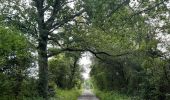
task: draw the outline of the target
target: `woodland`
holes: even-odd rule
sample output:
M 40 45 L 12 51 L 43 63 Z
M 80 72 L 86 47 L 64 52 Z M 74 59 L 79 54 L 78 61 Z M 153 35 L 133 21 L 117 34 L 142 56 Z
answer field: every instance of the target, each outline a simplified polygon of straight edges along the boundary
M 102 100 L 170 100 L 170 0 L 0 0 L 0 100 L 77 100 L 77 97 L 81 94 L 84 83 L 89 84 L 96 95 Z M 92 54 L 91 63 L 90 80 L 85 80 L 81 73 L 85 70 L 78 64 L 84 52 Z

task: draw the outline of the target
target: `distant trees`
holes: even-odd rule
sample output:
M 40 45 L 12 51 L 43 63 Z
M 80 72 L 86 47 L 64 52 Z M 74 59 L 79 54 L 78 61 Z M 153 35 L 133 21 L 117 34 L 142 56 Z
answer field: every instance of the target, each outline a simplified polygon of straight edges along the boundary
M 49 61 L 49 80 L 50 82 L 54 82 L 57 86 L 58 87 L 64 89 L 81 88 L 81 84 L 83 80 L 82 78 L 81 71 L 82 73 L 82 68 L 78 65 L 78 61 L 80 56 L 76 57 L 77 56 L 72 54 L 66 53 L 62 53 L 57 56 L 56 56 L 50 60 Z

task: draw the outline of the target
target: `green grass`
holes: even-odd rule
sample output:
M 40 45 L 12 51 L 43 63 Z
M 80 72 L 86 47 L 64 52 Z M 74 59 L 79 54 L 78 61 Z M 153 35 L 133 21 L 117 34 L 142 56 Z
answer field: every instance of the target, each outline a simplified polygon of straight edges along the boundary
M 82 91 L 77 89 L 66 90 L 58 89 L 57 87 L 56 92 L 56 93 L 54 97 L 50 97 L 49 100 L 77 100 L 78 96 L 80 96 Z M 0 100 L 44 100 L 43 98 L 39 97 L 23 97 L 25 96 L 21 97 L 20 97 L 17 99 L 13 96 L 0 96 Z
M 56 100 L 77 100 L 78 96 L 80 96 L 82 91 L 77 89 L 65 90 L 57 89 L 57 93 L 55 97 L 56 98 L 58 99 Z M 54 100 L 56 99 L 51 99 Z
M 97 90 L 93 91 L 95 92 L 97 97 L 101 100 L 131 100 L 131 98 L 126 95 L 122 94 L 119 93 L 114 91 L 106 92 L 101 91 Z

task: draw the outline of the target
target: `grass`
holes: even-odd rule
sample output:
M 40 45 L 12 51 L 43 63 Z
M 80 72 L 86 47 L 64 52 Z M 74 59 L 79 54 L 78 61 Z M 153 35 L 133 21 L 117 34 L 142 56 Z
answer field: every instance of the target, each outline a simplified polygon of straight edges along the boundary
M 94 93 L 96 93 L 96 96 L 101 100 L 131 100 L 131 98 L 124 94 L 121 94 L 117 92 L 113 91 L 105 92 L 97 90 L 94 90 Z
M 57 93 L 55 97 L 56 98 L 57 98 L 57 100 L 77 100 L 78 96 L 80 96 L 82 91 L 77 89 L 65 90 L 57 89 Z M 52 100 L 56 100 L 56 99 L 50 99 Z
M 58 89 L 57 87 L 56 92 L 56 93 L 54 97 L 49 98 L 49 100 L 77 100 L 78 96 L 80 96 L 82 91 L 77 89 L 66 90 Z M 12 96 L 6 95 L 8 96 L 0 96 L 0 100 L 45 100 L 43 98 L 39 97 L 26 97 L 22 96 L 24 97 L 19 97 L 19 99 L 17 99 L 13 96 Z

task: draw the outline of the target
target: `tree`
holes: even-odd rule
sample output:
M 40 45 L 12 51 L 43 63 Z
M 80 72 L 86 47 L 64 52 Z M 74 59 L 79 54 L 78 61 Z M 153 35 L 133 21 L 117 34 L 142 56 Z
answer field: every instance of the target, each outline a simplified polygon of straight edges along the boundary
M 115 50 L 116 46 L 120 47 L 129 48 L 128 51 L 124 51 L 122 48 L 120 53 L 120 49 L 116 49 L 120 56 L 123 53 L 127 54 L 127 52 L 132 51 L 134 46 L 128 46 L 131 45 L 137 45 L 137 42 L 134 42 L 137 34 L 140 36 L 138 32 L 145 31 L 144 34 L 145 34 L 149 31 L 142 30 L 148 26 L 143 26 L 145 19 L 141 17 L 141 13 L 151 11 L 156 7 L 158 7 L 166 1 L 162 1 L 156 0 L 153 4 L 146 5 L 147 1 L 141 1 L 142 4 L 144 4 L 144 10 L 138 9 L 136 10 L 129 6 L 130 0 L 99 0 L 101 1 L 94 0 L 78 0 L 72 1 L 66 0 L 33 0 L 26 3 L 22 0 L 14 0 L 16 1 L 11 0 L 5 1 L 7 0 L 1 0 L 2 9 L 1 14 L 4 18 L 4 22 L 14 25 L 19 29 L 26 33 L 30 40 L 35 40 L 36 45 L 38 53 L 39 75 L 39 91 L 40 95 L 47 99 L 48 81 L 48 57 L 58 53 L 58 52 L 48 54 L 47 44 L 51 44 L 58 49 L 60 54 L 61 51 L 78 51 L 80 52 L 85 51 L 89 51 L 99 58 L 98 55 L 102 54 L 110 56 L 115 54 L 109 54 L 113 50 Z M 116 42 L 114 48 L 107 49 L 109 48 L 102 48 L 105 46 L 100 44 L 102 42 L 96 43 L 101 40 L 103 37 L 110 40 L 112 39 L 116 39 L 116 41 L 109 41 L 109 45 L 106 47 L 113 47 L 112 43 Z M 65 36 L 66 30 L 71 29 L 72 26 L 77 24 L 78 21 L 78 27 L 71 33 L 77 33 L 82 32 L 86 33 L 82 35 L 80 34 L 73 34 L 71 35 L 76 36 L 76 38 L 69 35 Z M 83 15 L 81 18 L 84 17 L 86 25 L 81 25 L 81 23 L 77 17 Z M 93 31 L 97 35 L 94 35 L 95 38 L 100 37 L 97 42 L 92 39 L 93 38 L 87 39 L 88 37 L 93 36 Z M 98 29 L 102 30 L 102 32 L 100 31 L 103 35 L 97 37 Z M 73 1 L 75 8 L 71 8 L 68 4 Z M 87 41 L 88 45 L 84 45 L 80 44 L 85 41 L 83 40 Z M 76 32 L 76 30 L 82 28 L 81 31 Z M 89 46 L 90 42 L 94 42 L 95 43 Z M 126 46 L 120 46 L 124 43 L 126 43 Z M 86 28 L 92 27 L 93 27 L 86 31 Z M 87 33 L 91 31 L 90 36 Z M 83 41 L 78 42 L 81 38 Z M 103 52 L 105 50 L 109 53 Z M 69 24 L 73 22 L 75 24 Z M 112 34 L 110 35 L 105 35 L 106 34 Z M 119 39 L 113 37 L 115 36 Z M 99 50 L 102 49 L 102 52 Z M 104 42 L 107 43 L 107 41 Z
M 28 76 L 28 72 L 27 70 L 33 66 L 33 57 L 31 53 L 32 48 L 27 40 L 19 30 L 18 32 L 15 28 L 9 27 L 0 26 L 0 69 L 1 83 L 0 81 L 1 95 L 2 97 L 8 95 L 13 96 L 17 98 L 20 95 L 20 91 L 22 91 L 22 85 L 24 78 Z
M 80 88 L 82 76 L 81 75 L 81 68 L 77 65 L 78 61 L 78 57 L 76 57 L 77 53 L 76 55 L 71 53 L 62 53 L 49 60 L 49 80 L 50 82 L 54 82 L 57 86 L 58 87 L 64 89 L 69 89 L 76 88 L 74 87 Z
M 27 3 L 23 3 L 26 2 L 22 0 L 18 0 L 12 1 L 14 0 L 9 0 L 7 1 L 3 0 L 2 2 L 1 0 L 2 7 L 1 14 L 5 19 L 5 21 L 11 23 L 9 24 L 15 25 L 19 29 L 26 33 L 28 33 L 27 36 L 33 36 L 29 39 L 33 38 L 36 39 L 37 45 L 38 56 L 39 74 L 39 91 L 40 95 L 47 99 L 48 81 L 48 64 L 47 49 L 47 45 L 50 37 L 54 37 L 54 35 L 57 36 L 57 34 L 54 34 L 54 31 L 59 31 L 59 29 L 69 22 L 75 19 L 75 17 L 79 16 L 85 11 L 81 9 L 76 8 L 78 7 L 73 8 L 69 7 L 68 3 L 72 2 L 77 3 L 78 1 L 57 0 L 36 0 L 28 1 Z M 60 41 L 55 39 L 53 39 L 58 43 Z
M 147 1 L 139 0 L 134 5 L 128 0 L 119 1 L 113 0 L 98 1 L 96 0 L 89 0 L 84 1 L 88 5 L 87 7 L 90 19 L 91 19 L 92 25 L 100 29 L 100 32 L 106 33 L 110 36 L 114 36 L 112 38 L 110 48 L 106 47 L 102 47 L 102 49 L 106 49 L 107 53 L 109 53 L 112 59 L 108 59 L 107 57 L 98 56 L 103 62 L 98 65 L 98 61 L 94 67 L 92 71 L 92 76 L 94 76 L 95 82 L 99 83 L 100 88 L 107 89 L 107 85 L 113 84 L 112 78 L 116 75 L 115 69 L 118 72 L 123 70 L 125 75 L 124 76 L 128 77 L 123 78 L 128 85 L 126 90 L 136 93 L 138 93 L 133 91 L 135 91 L 142 88 L 144 90 L 137 91 L 139 92 L 146 91 L 142 96 L 147 99 L 150 98 L 150 99 L 157 98 L 165 99 L 165 93 L 170 93 L 165 90 L 161 89 L 156 85 L 161 81 L 159 76 L 166 78 L 162 74 L 163 69 L 159 65 L 166 60 L 160 57 L 165 57 L 163 53 L 158 48 L 158 44 L 160 41 L 156 39 L 158 34 L 165 31 L 168 32 L 167 26 L 169 25 L 165 19 L 166 14 L 168 10 L 166 3 L 169 0 L 163 0 Z M 118 67 L 122 69 L 116 69 L 116 63 L 113 59 L 114 55 L 120 55 L 115 57 L 119 60 L 121 64 Z M 162 25 L 159 24 L 161 18 L 167 23 Z M 122 51 L 126 52 L 131 52 L 124 55 L 120 54 Z M 118 52 L 115 52 L 115 49 L 110 50 L 112 46 L 113 49 L 115 47 Z M 167 79 L 165 83 L 162 87 L 167 86 Z M 148 65 L 141 66 L 146 61 Z M 164 68 L 168 69 L 167 65 L 161 65 L 165 67 Z M 110 66 L 114 70 L 106 70 L 110 68 Z M 142 87 L 141 85 L 149 86 L 147 87 Z M 159 23 L 153 21 L 153 20 L 157 20 Z M 150 68 L 142 68 L 145 67 L 150 66 Z M 155 68 L 160 71 L 154 71 Z M 123 77 L 124 74 L 118 74 Z M 109 74 L 113 72 L 115 74 Z M 111 78 L 110 75 L 114 75 Z M 119 87 L 117 84 L 115 87 Z M 148 92 L 152 90 L 154 92 Z M 97 4 L 96 6 L 93 4 Z M 115 5 L 114 7 L 111 5 Z M 164 72 L 167 73 L 167 71 Z M 157 73 L 157 75 L 154 74 Z M 99 34 L 99 29 L 98 32 Z M 106 46 L 108 45 L 103 45 Z

